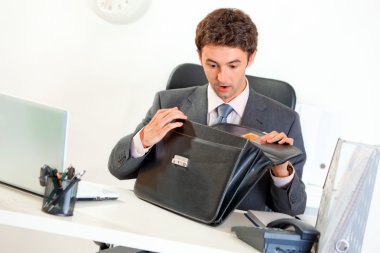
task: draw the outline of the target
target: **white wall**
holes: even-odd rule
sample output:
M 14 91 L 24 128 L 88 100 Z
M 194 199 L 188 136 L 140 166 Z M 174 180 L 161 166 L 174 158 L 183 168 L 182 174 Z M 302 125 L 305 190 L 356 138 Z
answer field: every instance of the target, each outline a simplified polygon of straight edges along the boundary
M 309 1 L 199 1 L 199 3 L 179 1 L 154 1 L 145 15 L 136 22 L 125 25 L 114 25 L 101 20 L 87 8 L 85 0 L 49 1 L 45 0 L 25 1 L 5 1 L 0 11 L 0 29 L 1 33 L 0 48 L 0 92 L 21 97 L 67 109 L 70 114 L 67 162 L 87 170 L 86 178 L 107 183 L 116 182 L 107 171 L 107 160 L 111 149 L 120 137 L 132 131 L 145 114 L 152 101 L 155 92 L 164 88 L 171 69 L 181 62 L 198 62 L 194 42 L 195 26 L 207 13 L 216 8 L 228 6 L 239 7 L 251 15 L 259 30 L 259 49 L 255 64 L 248 70 L 249 74 L 286 80 L 294 86 L 297 92 L 299 104 L 312 104 L 344 114 L 345 123 L 343 131 L 344 138 L 380 145 L 380 137 L 375 135 L 379 120 L 374 117 L 380 104 L 374 90 L 380 79 L 376 73 L 380 66 L 378 45 L 380 41 L 378 26 L 380 18 L 375 12 L 379 4 L 374 1 L 320 1 L 316 3 Z
M 380 68 L 379 31 L 380 17 L 378 13 L 380 3 L 374 0 L 355 1 L 351 0 L 319 1 L 292 0 L 288 1 L 229 0 L 219 1 L 154 1 L 145 15 L 137 21 L 126 25 L 114 25 L 100 19 L 88 9 L 85 0 L 22 0 L 18 1 L 3 1 L 0 11 L 0 92 L 67 109 L 70 114 L 67 161 L 79 169 L 87 169 L 86 180 L 123 185 L 109 174 L 107 168 L 108 155 L 118 139 L 133 130 L 145 114 L 151 103 L 155 92 L 165 88 L 167 79 L 173 67 L 182 62 L 198 62 L 194 41 L 195 28 L 200 19 L 215 8 L 224 7 L 239 7 L 252 16 L 259 29 L 259 47 L 256 61 L 248 71 L 249 74 L 288 81 L 296 88 L 299 103 L 316 106 L 324 110 L 333 111 L 342 116 L 342 138 L 373 144 L 380 144 L 378 110 L 380 103 L 375 88 L 380 82 L 377 72 Z M 309 158 L 318 155 L 309 153 Z

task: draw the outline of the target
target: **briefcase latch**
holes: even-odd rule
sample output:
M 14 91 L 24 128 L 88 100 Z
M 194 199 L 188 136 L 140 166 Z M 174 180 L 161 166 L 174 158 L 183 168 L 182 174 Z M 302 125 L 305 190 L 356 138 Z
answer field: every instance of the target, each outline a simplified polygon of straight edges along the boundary
M 187 168 L 188 166 L 188 158 L 177 155 L 175 155 L 171 162 L 174 164 L 179 165 L 179 166 Z

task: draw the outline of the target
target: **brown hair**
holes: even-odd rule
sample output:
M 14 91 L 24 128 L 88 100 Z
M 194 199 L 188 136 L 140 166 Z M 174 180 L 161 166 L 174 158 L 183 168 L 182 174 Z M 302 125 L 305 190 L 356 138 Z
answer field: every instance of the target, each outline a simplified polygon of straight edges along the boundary
M 218 9 L 208 14 L 197 26 L 195 42 L 199 53 L 204 46 L 210 44 L 220 46 L 234 47 L 239 48 L 248 53 L 248 57 L 257 50 L 258 33 L 256 27 L 249 16 L 242 11 L 238 9 L 227 8 L 223 9 Z

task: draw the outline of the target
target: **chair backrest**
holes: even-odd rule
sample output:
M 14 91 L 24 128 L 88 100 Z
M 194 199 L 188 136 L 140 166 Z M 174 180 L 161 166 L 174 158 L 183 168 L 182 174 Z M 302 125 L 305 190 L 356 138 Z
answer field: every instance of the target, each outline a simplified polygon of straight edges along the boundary
M 277 80 L 259 77 L 254 76 L 246 75 L 250 86 L 257 92 L 275 100 L 291 108 L 291 109 L 295 109 L 296 101 L 296 94 L 294 88 L 289 84 L 285 82 Z M 189 87 L 194 86 L 199 86 L 208 83 L 207 79 L 202 66 L 197 64 L 189 63 L 185 63 L 177 66 L 172 72 L 170 76 L 167 84 L 166 89 L 172 89 Z

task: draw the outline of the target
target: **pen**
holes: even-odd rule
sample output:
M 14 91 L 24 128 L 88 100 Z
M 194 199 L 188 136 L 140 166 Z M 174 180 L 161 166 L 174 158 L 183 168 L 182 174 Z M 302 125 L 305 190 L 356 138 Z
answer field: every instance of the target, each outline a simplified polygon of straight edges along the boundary
M 44 205 L 43 209 L 48 212 L 51 211 L 51 210 L 66 193 L 67 192 L 73 187 L 75 183 L 79 182 L 81 178 L 85 173 L 87 171 L 83 170 L 82 172 L 76 175 L 72 178 L 70 182 L 56 197 L 49 202 L 48 202 Z
M 70 181 L 74 176 L 75 172 L 75 168 L 71 165 L 70 165 L 67 170 L 67 176 Z
M 56 186 L 58 189 L 62 189 L 62 185 L 61 174 L 59 173 L 57 169 L 55 169 L 52 171 L 53 177 L 53 182 L 57 183 L 56 184 Z
M 74 176 L 75 172 L 75 168 L 70 164 L 70 166 L 63 172 L 61 176 L 61 180 L 63 180 L 67 177 L 68 180 L 71 180 Z

